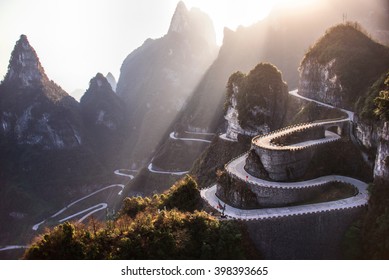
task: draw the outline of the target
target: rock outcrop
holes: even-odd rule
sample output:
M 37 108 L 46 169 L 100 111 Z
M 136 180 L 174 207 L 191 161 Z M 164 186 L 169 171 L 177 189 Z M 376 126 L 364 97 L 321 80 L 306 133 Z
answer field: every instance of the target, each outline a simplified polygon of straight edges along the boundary
M 259 63 L 247 76 L 239 72 L 232 75 L 229 80 L 227 85 L 226 110 L 225 118 L 228 124 L 226 135 L 233 140 L 237 140 L 237 135 L 255 136 L 261 134 L 267 133 L 271 130 L 279 128 L 283 122 L 286 110 L 288 97 L 288 91 L 286 83 L 282 79 L 281 74 L 277 68 L 270 64 Z
M 300 74 L 299 93 L 304 96 L 315 99 L 334 106 L 355 111 L 355 101 L 362 96 L 371 84 L 375 82 L 386 69 L 389 63 L 389 52 L 387 48 L 374 41 L 361 31 L 361 27 L 356 23 L 348 23 L 335 26 L 328 30 L 326 33 L 306 54 L 300 65 Z

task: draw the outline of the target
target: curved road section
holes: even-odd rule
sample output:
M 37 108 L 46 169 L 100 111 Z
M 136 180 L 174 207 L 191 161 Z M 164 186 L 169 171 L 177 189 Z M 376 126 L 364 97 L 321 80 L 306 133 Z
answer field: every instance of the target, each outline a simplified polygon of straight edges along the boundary
M 130 178 L 131 181 L 134 177 L 135 176 L 127 173 L 128 172 L 137 172 L 133 170 L 123 169 L 117 169 L 119 170 L 115 170 L 114 173 L 116 175 Z
M 150 163 L 148 166 L 148 168 L 149 172 L 157 174 L 174 175 L 175 175 L 181 176 L 186 174 L 190 171 L 180 171 L 174 172 L 176 171 L 167 171 L 155 170 L 153 166 L 153 163 Z
M 68 210 L 73 206 L 80 202 L 101 192 L 108 189 L 115 188 L 120 188 L 118 195 L 122 195 L 123 190 L 125 186 L 122 184 L 114 184 L 102 188 L 83 197 L 75 201 L 74 201 L 58 211 L 54 214 L 48 218 L 36 224 L 32 228 L 32 230 L 37 231 L 41 225 L 45 223 L 49 219 L 55 218 L 61 214 Z M 87 218 L 97 212 L 106 209 L 109 205 L 106 203 L 99 203 L 73 214 L 59 220 L 57 222 L 61 223 L 79 216 L 82 216 L 78 220 L 78 222 L 83 222 Z M 126 172 L 137 172 L 137 170 L 121 169 L 113 171 L 116 175 L 130 178 L 131 181 L 134 177 Z M 6 246 L 0 247 L 0 251 L 4 251 L 30 248 L 25 245 L 8 245 Z
M 108 186 L 107 186 L 103 188 L 89 194 L 69 204 L 48 218 L 34 225 L 32 228 L 34 231 L 38 230 L 41 225 L 45 223 L 48 219 L 57 217 L 58 216 L 69 209 L 73 206 L 82 201 L 98 193 L 111 188 L 121 188 L 117 195 L 121 195 L 123 190 L 125 186 L 122 184 L 116 184 Z M 88 215 L 84 216 L 80 219 L 77 221 L 81 222 L 86 218 L 96 212 L 104 209 L 108 207 L 106 203 L 101 203 L 86 209 L 78 212 L 61 220 L 58 221 L 61 222 L 68 220 L 72 218 L 80 215 L 88 211 L 92 211 L 94 213 L 89 213 Z M 94 209 L 98 207 L 98 210 Z
M 19 245 L 7 245 L 9 246 L 1 247 L 0 250 L 1 251 L 15 250 L 20 249 L 25 249 L 29 248 L 29 246 Z
M 168 175 L 172 175 L 181 176 L 186 174 L 190 172 L 188 171 L 170 171 L 155 169 L 152 162 L 153 158 L 148 166 L 148 171 L 152 173 L 159 174 Z M 202 143 L 211 143 L 212 141 L 204 139 L 196 138 L 176 137 L 176 132 L 171 132 L 169 136 L 169 138 L 174 140 L 181 141 L 204 142 Z M 213 136 L 215 134 L 213 133 L 192 132 L 185 131 L 185 133 L 197 135 Z
M 176 140 L 186 141 L 201 142 L 210 143 L 213 141 L 197 138 L 183 138 L 174 136 L 177 134 L 175 132 L 171 132 L 169 136 L 171 139 Z M 206 134 L 200 134 L 203 135 L 208 135 Z
M 335 175 L 321 177 L 311 180 L 296 182 L 277 182 L 269 181 L 254 177 L 247 173 L 244 167 L 247 157 L 247 153 L 229 162 L 226 166 L 226 171 L 241 180 L 260 187 L 293 189 L 296 188 L 307 188 L 332 182 L 341 182 L 351 184 L 358 190 L 358 194 L 349 198 L 326 202 L 288 207 L 273 208 L 246 210 L 236 208 L 226 205 L 224 213 L 229 217 L 246 220 L 271 218 L 322 212 L 366 206 L 368 202 L 367 184 L 356 179 L 348 177 Z M 254 137 L 253 144 L 263 148 L 275 150 L 290 150 L 307 148 L 313 145 L 319 145 L 328 143 L 340 139 L 340 136 L 329 131 L 325 131 L 325 137 L 317 140 L 312 140 L 284 146 L 274 144 L 273 140 L 280 137 L 317 126 L 321 126 L 334 123 L 353 121 L 354 113 L 346 110 L 340 109 L 348 115 L 342 119 L 321 121 L 292 126 L 261 136 Z M 216 195 L 217 184 L 210 188 L 201 190 L 201 196 L 214 208 L 220 211 L 220 201 Z M 301 96 L 296 90 L 289 93 L 293 96 L 331 108 L 335 107 L 318 101 Z

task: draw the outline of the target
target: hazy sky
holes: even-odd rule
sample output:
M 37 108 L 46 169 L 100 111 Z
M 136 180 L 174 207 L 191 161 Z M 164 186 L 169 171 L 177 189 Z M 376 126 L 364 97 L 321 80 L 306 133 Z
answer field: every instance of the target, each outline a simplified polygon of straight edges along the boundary
M 62 87 L 70 94 L 76 89 L 86 90 L 90 79 L 98 72 L 105 74 L 111 71 L 118 80 L 122 62 L 129 53 L 138 47 L 148 38 L 158 38 L 166 34 L 178 0 L 6 0 L 0 0 L 0 78 L 2 79 L 6 73 L 10 55 L 15 43 L 21 34 L 26 34 L 31 44 L 35 49 L 48 76 Z M 239 25 L 249 25 L 266 16 L 274 3 L 286 0 L 183 0 L 188 8 L 198 7 L 210 15 L 214 22 L 219 44 L 222 40 L 223 27 L 227 26 L 234 29 Z

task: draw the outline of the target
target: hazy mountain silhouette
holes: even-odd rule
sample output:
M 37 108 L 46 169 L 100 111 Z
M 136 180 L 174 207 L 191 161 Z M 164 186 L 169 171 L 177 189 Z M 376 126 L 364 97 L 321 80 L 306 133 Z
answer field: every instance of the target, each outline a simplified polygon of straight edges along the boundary
M 144 44 L 129 55 L 123 63 L 117 87 L 117 93 L 125 102 L 130 130 L 130 134 L 127 140 L 129 152 L 133 161 L 145 162 L 158 143 L 168 127 L 186 102 L 188 97 L 195 87 L 208 67 L 215 58 L 217 47 L 215 41 L 215 34 L 212 22 L 208 16 L 196 8 L 188 10 L 183 2 L 179 2 L 174 14 L 167 34 L 161 38 L 155 40 L 151 39 L 146 40 Z

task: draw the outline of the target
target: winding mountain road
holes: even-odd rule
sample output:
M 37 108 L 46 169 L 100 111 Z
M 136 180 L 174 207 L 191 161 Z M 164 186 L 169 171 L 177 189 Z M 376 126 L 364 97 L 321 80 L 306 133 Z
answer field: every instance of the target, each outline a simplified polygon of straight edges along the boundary
M 188 171 L 167 171 L 155 170 L 153 166 L 153 165 L 152 161 L 148 166 L 148 168 L 149 172 L 157 174 L 174 175 L 176 175 L 181 176 L 186 174 L 190 172 Z
M 125 186 L 122 184 L 112 184 L 114 185 L 107 186 L 103 188 L 89 194 L 69 204 L 48 218 L 34 225 L 32 228 L 35 231 L 39 229 L 39 227 L 49 219 L 55 218 L 73 206 L 80 202 L 105 190 L 118 187 L 121 189 L 118 193 L 118 195 L 121 195 L 123 190 Z M 85 209 L 63 219 L 62 220 L 67 220 L 86 212 Z M 107 206 L 105 208 L 101 208 L 101 206 L 99 210 L 105 209 Z M 92 207 L 89 208 L 93 208 L 92 211 L 95 207 L 96 205 Z M 94 210 L 94 212 L 92 213 L 98 212 Z M 79 221 L 80 223 L 81 221 L 82 217 Z
M 95 205 L 71 215 L 60 220 L 58 221 L 61 223 L 62 223 L 73 218 L 78 216 L 84 213 L 89 212 L 89 213 L 85 215 L 77 221 L 80 222 L 81 222 L 85 220 L 86 218 L 99 211 L 107 208 L 109 204 L 105 203 L 100 203 Z
M 134 177 L 135 176 L 130 174 L 124 173 L 123 173 L 124 171 L 131 172 L 135 172 L 134 170 L 124 169 L 117 169 L 119 170 L 115 170 L 114 173 L 115 175 L 127 177 L 131 179 L 131 181 Z
M 169 136 L 171 139 L 176 140 L 186 141 L 199 142 L 211 143 L 213 141 L 203 139 L 195 138 L 189 138 L 177 137 L 175 136 L 175 132 L 171 132 Z M 201 135 L 203 135 L 202 133 Z
M 158 170 L 153 167 L 153 158 L 149 164 L 148 167 L 148 171 L 155 174 L 172 175 L 181 176 L 186 174 L 190 172 L 188 171 L 174 171 Z M 175 133 L 174 131 L 169 134 L 169 138 L 178 141 L 187 141 L 196 142 L 211 143 L 212 141 L 204 139 L 195 138 L 181 137 L 176 137 L 176 131 Z M 215 135 L 216 134 L 212 133 L 192 132 L 185 131 L 185 133 L 192 134 L 211 136 Z
M 237 140 L 229 138 L 226 133 L 222 133 L 224 134 L 220 134 L 219 137 L 220 139 L 231 142 L 238 142 Z
M 311 180 L 296 182 L 276 182 L 264 180 L 253 176 L 246 172 L 244 167 L 247 157 L 247 153 L 229 162 L 225 167 L 227 172 L 240 180 L 259 187 L 292 189 L 299 188 L 307 188 L 334 182 L 341 182 L 353 185 L 358 191 L 357 195 L 347 198 L 334 201 L 287 207 L 247 210 L 239 209 L 226 204 L 224 212 L 227 216 L 238 219 L 246 220 L 257 219 L 263 219 L 329 211 L 366 206 L 368 203 L 368 197 L 367 184 L 356 179 L 344 176 L 333 175 L 316 178 Z M 292 151 L 295 149 L 304 149 L 314 145 L 322 145 L 340 139 L 340 136 L 330 131 L 325 131 L 325 137 L 321 139 L 306 141 L 290 145 L 283 146 L 274 144 L 273 140 L 279 137 L 290 134 L 317 126 L 321 126 L 341 122 L 352 122 L 354 118 L 354 113 L 340 108 L 348 116 L 342 119 L 320 121 L 288 127 L 268 134 L 263 136 L 258 136 L 254 138 L 252 143 L 266 149 Z M 220 200 L 216 195 L 217 185 L 215 184 L 210 188 L 201 190 L 201 195 L 212 207 L 221 212 L 219 208 Z M 303 97 L 296 90 L 288 93 L 294 97 L 313 102 L 331 108 L 335 107 L 309 98 Z
M 19 245 L 10 245 L 2 247 L 1 246 L 0 251 L 16 250 L 19 249 L 25 249 L 29 248 L 29 246 Z
M 120 191 L 118 193 L 119 197 L 122 193 L 124 188 L 124 184 L 113 184 L 93 192 L 75 201 L 74 201 L 58 211 L 54 214 L 48 218 L 32 226 L 32 230 L 37 231 L 41 225 L 45 223 L 48 220 L 56 217 L 68 210 L 73 206 L 82 201 L 99 193 L 108 189 L 115 188 L 120 188 Z M 105 209 L 108 207 L 108 203 L 99 203 L 61 219 L 57 222 L 61 223 L 79 216 L 85 213 L 77 222 L 82 222 L 89 217 L 95 213 Z M 121 169 L 113 171 L 116 175 L 130 178 L 131 181 L 134 177 L 134 176 L 123 172 L 137 172 L 137 170 Z M 0 251 L 4 251 L 20 249 L 26 249 L 30 246 L 22 245 L 5 245 L 7 246 L 0 247 Z
M 195 132 L 185 131 L 185 133 L 190 134 L 201 135 L 210 136 L 214 136 L 215 134 L 216 133 L 201 132 Z

